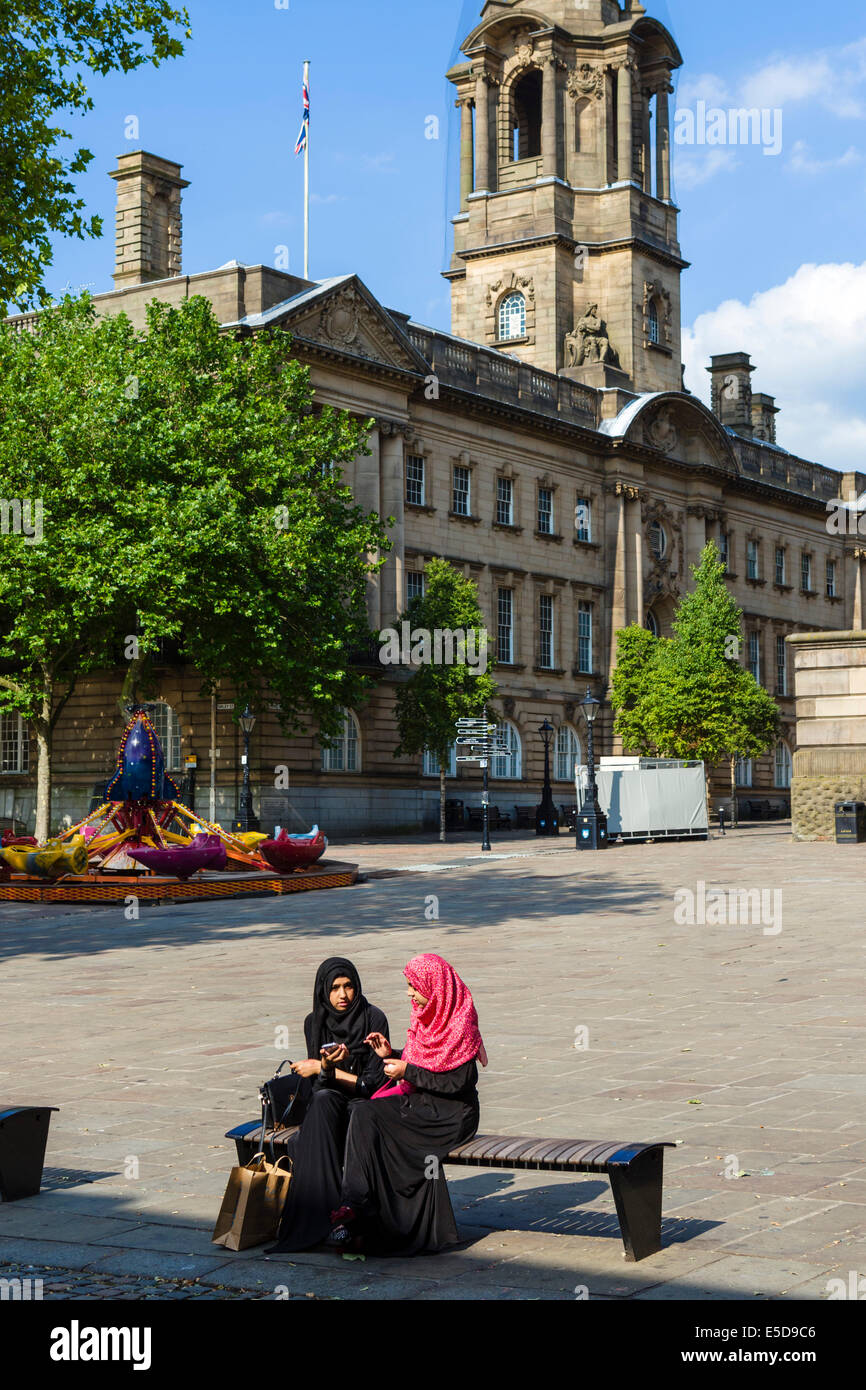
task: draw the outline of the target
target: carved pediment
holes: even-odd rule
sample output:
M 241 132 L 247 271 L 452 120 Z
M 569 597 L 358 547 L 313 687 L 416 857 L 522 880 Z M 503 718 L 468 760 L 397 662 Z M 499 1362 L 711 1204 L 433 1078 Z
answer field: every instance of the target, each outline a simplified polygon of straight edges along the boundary
M 373 298 L 357 278 L 337 284 L 333 289 L 324 288 L 319 295 L 305 295 L 294 311 L 290 306 L 281 322 L 296 338 L 386 366 L 417 372 L 427 372 L 427 365 L 397 324 Z

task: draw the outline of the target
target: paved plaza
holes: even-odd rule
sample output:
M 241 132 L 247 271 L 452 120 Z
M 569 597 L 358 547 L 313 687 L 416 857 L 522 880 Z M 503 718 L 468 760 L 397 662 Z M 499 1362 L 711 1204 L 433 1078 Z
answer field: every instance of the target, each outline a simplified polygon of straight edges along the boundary
M 379 841 L 335 846 L 337 858 L 359 861 L 368 879 L 354 888 L 269 899 L 148 909 L 129 922 L 121 909 L 0 907 L 3 994 L 0 1100 L 60 1105 L 53 1119 L 42 1195 L 0 1207 L 0 1275 L 41 1276 L 47 1297 L 310 1297 L 324 1299 L 647 1300 L 826 1299 L 828 1281 L 866 1273 L 866 1105 L 863 876 L 866 847 L 791 843 L 789 826 L 758 825 L 701 843 L 630 846 L 579 856 L 571 842 L 502 835 L 483 859 L 472 839 Z M 300 1057 L 315 968 L 329 954 L 348 955 L 357 963 L 368 997 L 386 1009 L 398 1046 L 409 1013 L 401 967 L 419 951 L 436 951 L 451 960 L 473 989 L 491 1063 L 480 1082 L 483 1131 L 583 1138 L 678 1141 L 667 1153 L 662 1253 L 634 1266 L 625 1262 L 607 1180 L 449 1168 L 452 1199 L 464 1243 L 452 1253 L 412 1259 L 346 1259 L 327 1252 L 265 1258 L 261 1249 L 235 1254 L 211 1245 L 210 1234 L 234 1154 L 224 1130 L 257 1114 L 257 1086 L 284 1056 Z M 717 925 L 709 908 L 714 889 L 763 889 L 758 919 Z

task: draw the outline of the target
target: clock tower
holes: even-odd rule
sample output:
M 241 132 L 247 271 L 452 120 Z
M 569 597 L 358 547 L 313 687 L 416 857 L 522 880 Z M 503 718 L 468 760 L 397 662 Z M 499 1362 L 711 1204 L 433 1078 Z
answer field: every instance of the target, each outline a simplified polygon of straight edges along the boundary
M 466 59 L 448 72 L 461 113 L 461 189 L 449 278 L 452 288 L 452 330 L 456 335 L 505 350 L 536 366 L 597 387 L 619 387 L 636 392 L 681 390 L 680 275 L 684 266 L 678 240 L 678 211 L 671 198 L 671 75 L 683 62 L 671 35 L 633 0 L 486 0 L 479 24 L 461 45 Z

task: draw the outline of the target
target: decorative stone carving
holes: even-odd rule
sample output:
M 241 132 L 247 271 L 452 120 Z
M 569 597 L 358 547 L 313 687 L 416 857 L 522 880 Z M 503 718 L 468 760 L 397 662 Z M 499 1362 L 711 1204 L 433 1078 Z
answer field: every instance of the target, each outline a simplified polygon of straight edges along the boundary
M 348 287 L 339 293 L 321 312 L 319 328 L 323 339 L 339 346 L 346 347 L 355 344 L 359 333 L 361 305 L 360 298 L 354 288 Z
M 573 332 L 565 336 L 566 367 L 577 367 L 591 363 L 606 363 L 616 367 L 620 366 L 618 354 L 612 345 L 608 336 L 605 321 L 598 315 L 598 303 L 591 303 L 579 320 Z
M 673 320 L 671 295 L 660 280 L 644 281 L 644 291 L 643 300 L 637 304 L 643 315 L 643 328 L 645 340 L 650 342 L 650 308 L 654 301 L 659 312 L 659 324 L 661 340 L 666 347 L 673 343 Z
M 518 290 L 525 294 L 528 301 L 534 303 L 535 297 L 534 282 L 531 277 L 522 276 L 513 271 L 507 276 L 502 276 L 495 282 L 489 284 L 486 299 L 488 309 L 493 307 L 503 291 Z
M 664 406 L 648 421 L 644 428 L 644 440 L 652 447 L 666 453 L 671 453 L 678 443 L 678 432 L 673 417 L 673 412 L 670 406 Z
M 594 98 L 599 100 L 603 98 L 605 90 L 604 72 L 602 68 L 585 62 L 569 72 L 567 83 L 567 89 L 569 96 L 576 100 L 583 98 Z
M 534 42 L 531 28 L 525 27 L 516 29 L 512 32 L 512 38 L 515 50 L 516 66 L 524 69 L 532 64 L 534 56 Z
M 684 562 L 683 522 L 681 513 L 673 513 L 662 500 L 642 504 L 641 516 L 647 537 L 646 552 L 651 561 L 650 575 L 645 586 L 645 598 L 649 605 L 660 596 L 669 596 L 677 600 L 680 595 L 680 583 L 683 579 Z M 665 554 L 660 557 L 655 555 L 649 542 L 649 530 L 656 521 L 662 526 L 666 533 L 668 544 Z

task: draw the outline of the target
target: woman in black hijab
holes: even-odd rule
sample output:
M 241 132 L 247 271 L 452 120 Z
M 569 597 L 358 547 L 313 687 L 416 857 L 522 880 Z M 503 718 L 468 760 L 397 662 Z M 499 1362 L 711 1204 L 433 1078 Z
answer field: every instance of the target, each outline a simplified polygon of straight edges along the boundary
M 371 1033 L 380 1032 L 389 1037 L 388 1022 L 383 1012 L 365 999 L 356 967 L 346 958 L 330 958 L 319 967 L 315 980 L 313 1010 L 303 1022 L 308 1059 L 293 1063 L 292 1070 L 302 1078 L 309 1078 L 310 1102 L 300 1130 L 286 1145 L 293 1162 L 293 1176 L 274 1251 L 287 1252 L 306 1250 L 324 1240 L 331 1227 L 331 1212 L 339 1206 L 345 1140 L 352 1108 L 368 1099 L 387 1082 L 383 1061 L 363 1040 Z M 327 1051 L 328 1044 L 337 1044 L 336 1051 Z

